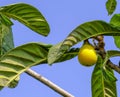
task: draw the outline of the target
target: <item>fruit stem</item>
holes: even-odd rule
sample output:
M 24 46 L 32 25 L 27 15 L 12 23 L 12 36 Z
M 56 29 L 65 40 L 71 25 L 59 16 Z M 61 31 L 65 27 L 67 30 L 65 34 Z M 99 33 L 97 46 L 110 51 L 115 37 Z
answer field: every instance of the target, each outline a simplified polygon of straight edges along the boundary
M 86 41 L 85 39 L 83 44 L 90 44 L 87 38 Z
M 104 39 L 103 35 L 99 35 L 101 36 L 94 37 L 92 37 L 98 41 L 97 48 L 96 48 L 99 53 L 97 54 L 101 55 L 102 58 L 105 59 L 106 53 L 105 48 L 104 50 L 105 42 L 104 44 Z M 113 69 L 120 74 L 120 66 L 116 65 L 110 61 L 110 58 L 107 63 L 109 66 L 109 67 Z

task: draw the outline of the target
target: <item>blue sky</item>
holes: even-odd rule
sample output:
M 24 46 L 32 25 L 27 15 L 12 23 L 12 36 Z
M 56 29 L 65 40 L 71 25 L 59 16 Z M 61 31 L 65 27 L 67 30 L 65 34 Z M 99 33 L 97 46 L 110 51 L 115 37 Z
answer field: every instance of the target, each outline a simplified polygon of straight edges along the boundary
M 110 15 L 109 17 L 105 8 L 105 0 L 49 0 L 19 0 L 1 0 L 0 6 L 3 6 L 9 4 L 15 3 L 22 2 L 30 4 L 34 6 L 38 9 L 40 10 L 47 20 L 50 26 L 51 31 L 48 37 L 44 37 L 37 34 L 18 22 L 13 20 L 14 24 L 13 28 L 13 32 L 15 44 L 15 46 L 18 46 L 26 43 L 33 42 L 43 42 L 49 44 L 55 44 L 64 40 L 71 31 L 79 25 L 85 22 L 95 20 L 103 20 L 109 22 L 110 18 Z M 54 64 L 53 66 L 49 66 L 46 64 L 41 65 L 31 68 L 34 70 L 47 78 L 58 85 L 72 94 L 76 97 L 91 97 L 91 83 L 90 85 L 91 78 L 91 74 L 94 66 L 89 68 L 87 68 L 79 64 L 78 60 L 77 62 L 77 57 L 75 57 L 75 58 L 65 62 Z M 24 73 L 22 75 L 21 73 L 21 78 L 19 83 L 17 87 L 13 89 L 5 88 L 1 91 L 0 96 L 1 97 L 60 97 L 62 96 L 58 94 L 46 86 L 28 75 Z M 113 38 L 111 37 L 105 37 L 106 46 L 105 46 L 107 50 L 110 49 L 116 49 Z M 120 87 L 120 82 L 118 79 L 117 84 L 117 88 L 119 91 Z M 118 60 L 119 59 L 115 58 L 111 60 L 117 64 Z M 76 45 L 76 47 L 80 47 L 82 43 L 80 43 Z M 115 74 L 119 80 L 120 75 L 116 73 Z M 120 13 L 116 9 L 115 13 Z M 118 97 L 120 96 L 120 93 L 118 93 Z

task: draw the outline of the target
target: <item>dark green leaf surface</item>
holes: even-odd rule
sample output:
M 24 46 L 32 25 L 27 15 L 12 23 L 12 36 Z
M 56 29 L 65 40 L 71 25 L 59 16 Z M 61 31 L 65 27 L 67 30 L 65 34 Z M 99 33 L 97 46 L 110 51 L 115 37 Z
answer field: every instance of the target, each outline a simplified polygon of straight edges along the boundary
M 80 25 L 71 32 L 68 36 L 59 47 L 56 48 L 56 47 L 51 48 L 54 50 L 50 50 L 49 55 L 51 56 L 52 60 L 53 61 L 48 61 L 49 64 L 52 64 L 53 63 L 60 58 L 61 58 L 66 51 L 69 50 L 70 47 L 78 43 L 79 42 L 80 42 L 87 39 L 91 37 L 97 36 L 102 34 L 105 35 L 120 35 L 120 30 L 117 29 L 113 27 L 109 24 L 103 21 L 90 21 L 92 22 L 87 22 Z
M 61 62 L 72 59 L 73 58 L 77 56 L 79 51 L 79 48 L 71 48 L 70 50 L 64 53 L 62 57 L 58 60 L 57 59 L 56 63 Z M 54 51 L 58 49 L 56 48 L 60 49 L 59 48 L 62 43 L 60 43 L 50 48 L 50 51 L 48 53 L 48 61 L 49 63 L 48 64 L 52 62 L 54 59 L 52 55 L 55 55 L 53 54 L 57 51 Z M 52 58 L 53 58 L 53 59 L 52 60 Z
M 120 28 L 120 14 L 114 14 L 110 21 L 110 24 L 118 28 Z
M 8 18 L 2 14 L 0 14 L 0 56 L 1 56 L 7 52 L 8 51 L 14 48 L 13 37 L 11 29 L 12 23 L 9 19 L 10 18 Z
M 106 3 L 106 7 L 108 14 L 109 15 L 113 14 L 114 10 L 115 11 L 117 4 L 116 0 L 108 0 Z
M 5 53 L 14 48 L 13 37 L 11 29 L 12 23 L 9 18 L 2 14 L 0 14 L 0 56 L 4 55 Z M 14 87 L 12 86 L 16 87 L 18 82 L 18 80 L 16 80 L 12 82 L 8 85 L 11 87 Z M 1 90 L 3 88 L 1 85 Z
M 110 23 L 110 24 L 119 29 L 120 29 L 120 14 L 116 14 L 111 18 Z M 117 47 L 120 48 L 120 35 L 118 36 L 114 36 L 114 41 Z
M 14 4 L 6 6 L 1 7 L 0 12 L 1 12 L 7 16 L 16 20 L 17 20 L 25 25 L 34 31 L 42 35 L 46 36 L 48 35 L 50 30 L 49 27 L 49 26 L 47 22 L 41 13 L 34 7 L 30 5 L 22 3 L 17 3 L 19 4 Z
M 77 56 L 79 51 L 79 48 L 71 48 L 70 50 L 64 53 L 62 57 L 58 60 L 57 61 L 57 62 L 61 62 L 72 59 L 73 58 Z
M 8 86 L 10 88 L 14 88 L 18 85 L 20 78 L 19 76 L 11 82 L 10 83 Z
M 120 49 L 120 36 L 114 36 L 114 42 L 116 45 L 116 47 Z
M 23 45 L 11 50 L 1 57 L 0 66 L 0 86 L 10 86 L 10 83 L 15 81 L 18 76 L 23 72 L 32 66 L 38 65 L 39 64 L 46 63 L 47 59 L 48 50 L 50 46 L 51 45 L 47 45 L 38 43 L 31 43 Z
M 103 64 L 103 60 L 99 57 L 96 65 L 93 72 L 91 81 L 92 87 L 92 97 L 117 97 L 116 88 L 116 80 L 114 76 L 114 74 L 112 70 L 113 69 L 111 69 L 108 67 L 104 67 Z
M 106 81 L 108 81 L 108 82 L 111 81 L 111 82 L 117 81 L 116 77 L 114 76 L 113 71 L 112 69 L 106 66 L 106 67 L 104 67 L 102 72 L 104 76 L 104 78 Z M 107 68 L 106 67 L 107 67 Z

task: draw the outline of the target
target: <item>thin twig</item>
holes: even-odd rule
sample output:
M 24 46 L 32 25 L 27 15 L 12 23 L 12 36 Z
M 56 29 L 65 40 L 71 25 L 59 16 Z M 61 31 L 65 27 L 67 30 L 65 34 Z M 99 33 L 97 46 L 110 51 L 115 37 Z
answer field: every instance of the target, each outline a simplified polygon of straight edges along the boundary
M 113 64 L 109 59 L 108 61 L 108 65 L 113 69 L 120 74 L 120 66 Z
M 39 81 L 46 85 L 50 88 L 58 93 L 64 97 L 74 97 L 74 96 L 61 88 L 46 78 L 34 71 L 30 69 L 26 70 L 26 73 L 31 76 L 38 80 Z

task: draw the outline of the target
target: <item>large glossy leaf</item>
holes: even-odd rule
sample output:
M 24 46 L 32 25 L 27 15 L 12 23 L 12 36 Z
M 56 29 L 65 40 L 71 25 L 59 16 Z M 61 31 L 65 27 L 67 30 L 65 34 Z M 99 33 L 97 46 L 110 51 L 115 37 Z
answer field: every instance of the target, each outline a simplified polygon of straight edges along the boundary
M 12 23 L 7 17 L 2 14 L 0 14 L 0 56 L 1 56 L 7 52 L 8 51 L 14 48 L 13 37 L 11 29 Z
M 103 21 L 90 21 L 92 22 L 87 22 L 80 25 L 71 32 L 68 36 L 58 48 L 55 47 L 54 51 L 50 50 L 51 51 L 53 52 L 49 52 L 49 57 L 51 57 L 52 61 L 48 61 L 49 64 L 52 64 L 53 63 L 60 58 L 61 58 L 66 51 L 69 50 L 70 47 L 78 43 L 79 42 L 80 42 L 87 39 L 91 37 L 97 36 L 102 34 L 105 35 L 120 35 L 120 30 L 117 30 L 119 29 L 113 27 L 109 24 Z
M 120 29 L 120 14 L 116 14 L 111 18 L 110 23 L 110 24 L 119 29 Z M 118 36 L 114 36 L 114 41 L 117 47 L 120 48 L 120 35 Z
M 49 26 L 43 15 L 34 7 L 30 5 L 22 3 L 17 3 L 19 4 L 14 4 L 6 6 L 4 6 L 0 8 L 0 12 L 1 12 L 9 17 L 14 19 L 17 20 L 25 25 L 36 32 L 42 35 L 47 36 L 49 33 Z
M 14 81 L 12 80 L 16 80 L 16 79 L 21 73 L 25 71 L 32 66 L 34 66 L 38 64 L 47 63 L 47 58 L 48 50 L 51 46 L 52 45 L 47 45 L 39 43 L 31 43 L 23 45 L 11 50 L 1 57 L 0 66 L 0 87 L 3 86 L 3 87 L 6 86 L 10 86 L 10 83 Z
M 103 63 L 104 63 L 101 57 L 99 57 L 96 65 L 92 74 L 91 84 L 92 86 L 92 97 L 117 97 L 116 88 L 116 80 L 114 76 L 114 74 L 111 68 L 107 67 L 108 66 L 104 67 Z
M 106 8 L 109 16 L 110 15 L 114 13 L 113 12 L 115 11 L 117 5 L 117 1 L 115 0 L 107 0 L 106 4 Z

